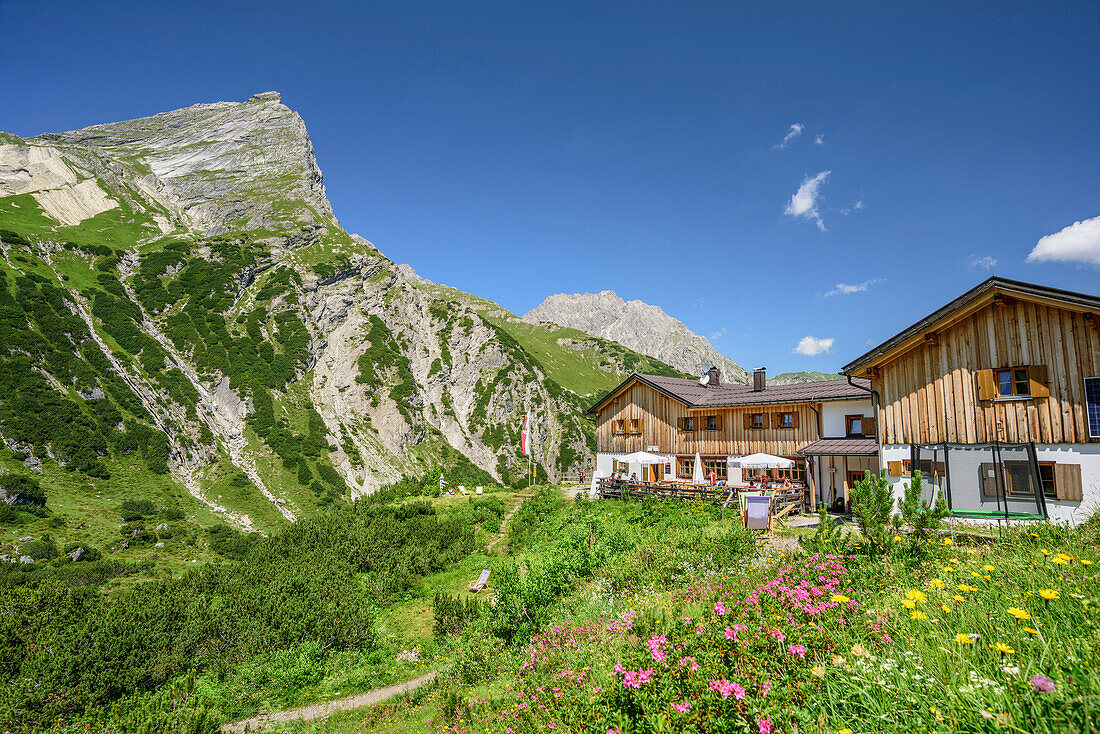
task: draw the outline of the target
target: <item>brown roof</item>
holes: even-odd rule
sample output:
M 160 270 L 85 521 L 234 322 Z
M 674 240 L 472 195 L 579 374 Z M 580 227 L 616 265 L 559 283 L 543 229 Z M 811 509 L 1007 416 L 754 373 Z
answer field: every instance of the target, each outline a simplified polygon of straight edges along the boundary
M 714 387 L 702 386 L 698 379 L 687 379 L 635 373 L 591 407 L 587 413 L 593 413 L 604 403 L 632 380 L 636 379 L 692 408 L 808 402 L 816 402 L 869 397 L 870 380 L 862 378 L 853 378 L 854 386 L 843 380 L 834 380 L 771 386 L 760 392 L 753 391 L 751 386 L 738 383 L 722 383 Z
M 824 438 L 814 442 L 799 451 L 801 455 L 876 455 L 878 448 L 876 439 L 872 437 L 861 437 L 859 438 Z
M 851 374 L 886 354 L 894 348 L 923 331 L 931 327 L 942 319 L 995 291 L 1025 297 L 1054 300 L 1070 306 L 1085 309 L 1100 309 L 1100 296 L 1085 294 L 994 276 L 984 281 L 949 303 L 920 320 L 851 362 L 842 368 L 841 373 Z

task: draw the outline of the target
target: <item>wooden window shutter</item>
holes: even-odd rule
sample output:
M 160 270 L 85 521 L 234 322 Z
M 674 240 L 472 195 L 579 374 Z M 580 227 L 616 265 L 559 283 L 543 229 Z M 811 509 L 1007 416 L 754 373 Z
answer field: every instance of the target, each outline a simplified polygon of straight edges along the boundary
M 716 430 L 721 431 L 723 428 L 723 418 L 720 414 L 716 418 Z
M 994 377 L 994 373 L 992 369 L 985 369 L 977 372 L 978 401 L 993 401 L 997 395 Z
M 872 417 L 864 417 L 862 421 L 863 429 L 863 435 L 869 437 L 874 437 L 876 434 L 876 418 Z
M 746 412 L 743 416 L 744 429 L 747 430 L 751 429 L 752 425 L 752 414 Z
M 901 461 L 888 461 L 888 474 L 892 476 L 897 476 L 899 477 L 904 475 L 903 462 Z
M 999 497 L 1003 496 L 1003 492 L 997 477 L 994 463 L 983 463 L 980 465 L 981 477 L 981 485 L 983 490 L 983 494 L 988 497 Z
M 686 430 L 686 418 L 681 416 L 678 420 L 678 426 L 681 431 Z
M 643 419 L 637 419 L 632 422 L 633 433 L 637 434 L 641 434 L 643 430 Z
M 1030 394 L 1033 398 L 1044 398 L 1049 397 L 1050 393 L 1048 373 L 1048 369 L 1046 365 L 1030 365 L 1027 369 L 1028 371 Z
M 773 413 L 770 415 L 771 421 L 771 428 L 775 429 L 779 428 L 780 422 L 780 417 L 778 413 Z
M 1083 497 L 1081 466 L 1077 464 L 1068 464 L 1058 463 L 1054 465 L 1056 495 L 1058 500 L 1081 501 Z
M 791 427 L 795 429 L 799 428 L 799 412 L 792 412 L 792 420 Z

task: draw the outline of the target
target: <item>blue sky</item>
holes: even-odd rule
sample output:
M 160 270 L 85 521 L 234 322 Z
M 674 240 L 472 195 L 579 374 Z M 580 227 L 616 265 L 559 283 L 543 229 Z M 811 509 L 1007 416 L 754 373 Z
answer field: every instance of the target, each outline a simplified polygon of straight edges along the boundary
M 337 217 L 396 261 L 410 263 L 422 276 L 487 297 L 522 315 L 550 293 L 607 290 L 662 306 L 747 368 L 766 364 L 770 372 L 835 369 L 986 277 L 993 259 L 995 274 L 1093 293 L 1100 292 L 1100 8 L 1097 3 L 524 3 L 106 3 L 55 2 L 0 2 L 4 99 L 0 128 L 26 136 L 146 115 L 203 101 L 238 100 L 274 88 L 307 122 Z

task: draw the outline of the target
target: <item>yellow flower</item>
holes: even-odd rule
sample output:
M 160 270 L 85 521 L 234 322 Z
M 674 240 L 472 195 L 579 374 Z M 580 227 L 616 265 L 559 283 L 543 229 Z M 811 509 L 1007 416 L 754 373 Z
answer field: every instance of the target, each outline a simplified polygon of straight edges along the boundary
M 1030 620 L 1031 618 L 1030 614 L 1025 610 L 1020 608 L 1014 607 L 1009 607 L 1007 612 L 1018 620 Z
M 974 644 L 974 640 L 968 635 L 964 633 L 957 633 L 954 638 L 957 643 L 962 644 Z
M 868 657 L 869 654 L 866 648 L 862 644 L 856 643 L 858 644 L 853 645 L 851 649 L 852 654 L 858 657 Z
M 983 570 L 990 572 L 996 569 L 995 568 L 995 567 L 991 565 L 987 564 L 983 565 Z
M 1049 551 L 1045 549 L 1040 549 L 1041 553 L 1042 553 L 1046 556 L 1047 556 L 1051 555 L 1050 551 Z
M 910 599 L 902 600 L 902 605 L 907 609 L 913 610 L 916 606 L 916 602 Z
M 839 729 L 837 734 L 852 734 L 852 730 L 849 728 L 843 728 Z
M 811 672 L 815 677 L 823 678 L 825 674 L 825 668 L 821 665 L 816 665 L 812 667 Z
M 894 542 L 901 542 L 902 538 L 900 536 L 894 535 L 893 538 Z
M 952 595 L 954 596 L 952 598 L 956 601 L 960 602 L 964 601 L 964 597 L 963 597 L 959 595 Z
M 1024 631 L 1030 634 L 1034 635 L 1039 634 L 1039 630 L 1029 627 L 1023 627 Z
M 949 538 L 945 538 L 943 542 L 944 546 L 949 546 L 953 544 L 953 540 Z
M 831 597 L 831 601 L 837 603 L 842 604 L 850 601 L 849 597 L 842 595 L 834 595 Z
M 1039 538 L 1040 536 L 1036 533 L 1032 532 L 1028 534 L 1032 537 Z
M 968 554 L 975 554 L 977 551 L 973 549 L 967 549 L 966 552 Z
M 982 574 L 980 574 L 974 571 L 970 571 L 970 575 L 976 578 L 982 578 Z
M 933 588 L 940 589 L 944 589 L 945 585 L 943 581 L 939 579 L 933 578 L 927 583 Z
M 1059 553 L 1058 552 L 1057 557 L 1067 561 L 1072 560 L 1073 556 L 1063 553 Z
M 948 605 L 944 604 L 941 604 L 941 608 L 944 613 L 951 613 L 951 609 Z
M 923 603 L 927 601 L 927 597 L 924 593 L 916 589 L 912 589 L 906 592 L 906 596 L 908 599 Z
M 1012 648 L 1005 644 L 1001 642 L 997 642 L 995 645 L 991 645 L 990 648 L 997 651 L 1002 655 L 1011 654 L 1015 652 Z
M 951 566 L 945 566 L 944 569 L 945 572 L 951 572 L 955 571 L 955 568 Z
M 910 615 L 912 619 L 917 620 L 921 620 L 928 619 L 927 615 L 921 611 L 917 610 L 918 611 L 912 611 Z
M 989 580 L 991 580 L 991 576 L 987 574 L 985 575 L 983 575 L 982 578 L 988 581 Z
M 1086 565 L 1091 565 L 1094 563 L 1091 561 L 1086 559 L 1082 559 L 1081 558 L 1080 563 Z
M 1065 565 L 1070 562 L 1058 556 L 1056 556 L 1049 559 L 1054 563 L 1060 565 Z
M 1038 592 L 1043 599 L 1048 601 L 1058 599 L 1060 595 L 1058 591 L 1053 589 L 1040 589 Z

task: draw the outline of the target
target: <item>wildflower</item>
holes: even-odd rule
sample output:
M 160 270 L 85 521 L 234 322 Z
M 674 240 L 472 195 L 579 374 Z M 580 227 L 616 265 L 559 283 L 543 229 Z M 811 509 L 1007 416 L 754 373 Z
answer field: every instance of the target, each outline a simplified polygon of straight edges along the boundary
M 852 730 L 849 728 L 843 728 L 839 729 L 837 734 L 852 734 Z
M 949 546 L 953 545 L 953 540 L 950 538 L 945 538 L 943 542 L 944 546 Z
M 1023 630 L 1028 633 L 1032 635 L 1035 635 L 1039 634 L 1039 630 L 1029 627 L 1024 627 Z
M 793 644 L 788 646 L 788 653 L 792 656 L 797 656 L 801 658 L 805 660 L 806 650 L 805 646 L 800 644 L 794 645 Z
M 820 665 L 814 665 L 811 670 L 812 675 L 817 676 L 815 677 L 823 678 L 825 674 L 825 670 L 824 666 Z
M 714 609 L 714 613 L 717 615 L 724 615 L 727 611 L 720 600 L 715 602 Z
M 928 619 L 927 615 L 921 611 L 917 610 L 918 611 L 912 611 L 910 615 L 912 619 L 917 620 L 923 620 Z
M 946 587 L 943 581 L 939 579 L 934 578 L 928 581 L 930 587 L 938 589 L 942 589 Z
M 1008 675 L 1018 675 L 1020 671 L 1019 667 L 1015 666 L 1002 666 L 1002 671 Z
M 1019 621 L 1030 620 L 1031 618 L 1030 614 L 1026 610 L 1015 607 L 1008 607 L 1007 612 Z
M 1058 599 L 1060 595 L 1058 591 L 1053 589 L 1040 589 L 1038 592 L 1043 599 L 1047 601 Z
M 841 656 L 837 655 L 833 655 L 831 661 L 833 665 L 841 666 L 845 664 L 845 659 Z
M 906 597 L 911 600 L 922 603 L 926 602 L 927 598 L 925 594 L 919 590 L 913 589 L 906 592 Z
M 1011 654 L 1015 652 L 1012 648 L 1005 644 L 1001 642 L 997 642 L 996 644 L 990 646 L 990 648 L 997 651 L 1002 655 Z
M 1092 565 L 1093 563 L 1092 561 L 1085 559 L 1081 559 L 1079 562 L 1084 565 Z
M 970 575 L 976 578 L 982 578 L 982 574 L 980 574 L 974 571 L 970 571 Z
M 1040 549 L 1041 553 L 1046 556 L 1050 556 L 1051 555 L 1050 551 L 1049 551 L 1045 549 Z
M 962 644 L 973 644 L 974 640 L 967 634 L 963 633 L 957 633 L 954 638 L 957 643 Z
M 916 602 L 910 599 L 902 600 L 902 604 L 905 608 L 911 610 L 916 608 Z
M 1058 552 L 1057 557 L 1062 559 L 1066 561 L 1072 560 L 1073 556 L 1063 553 L 1059 553 Z
M 956 570 L 953 566 L 944 566 L 944 571 L 948 572 L 952 572 Z
M 760 688 L 760 694 L 763 696 L 767 696 L 771 688 L 771 683 L 770 679 L 766 679 Z
M 945 613 L 951 613 L 951 609 L 948 605 L 944 604 L 940 605 L 942 611 Z
M 846 603 L 850 601 L 849 597 L 842 595 L 838 595 L 831 596 L 831 601 L 840 604 Z
M 757 725 L 759 734 L 773 734 L 774 728 L 769 716 L 764 716 L 758 720 Z
M 678 704 L 673 704 L 673 708 L 680 713 L 685 713 L 689 711 L 691 707 L 691 701 L 686 701 Z
M 996 569 L 995 568 L 994 566 L 988 564 L 984 564 L 986 565 L 983 565 L 983 570 L 990 572 L 991 572 Z
M 1069 561 L 1064 559 L 1059 556 L 1055 556 L 1050 559 L 1052 563 L 1060 565 L 1065 565 L 1069 563 Z
M 851 647 L 851 653 L 857 657 L 869 657 L 869 654 L 866 648 L 861 644 L 857 643 Z
M 965 600 L 962 596 L 955 594 L 952 598 L 956 601 L 961 602 Z
M 1029 681 L 1035 691 L 1042 693 L 1052 693 L 1056 690 L 1056 686 L 1053 680 L 1043 675 L 1036 674 Z
M 894 542 L 901 542 L 901 540 L 902 540 L 900 536 L 895 535 L 893 538 Z

